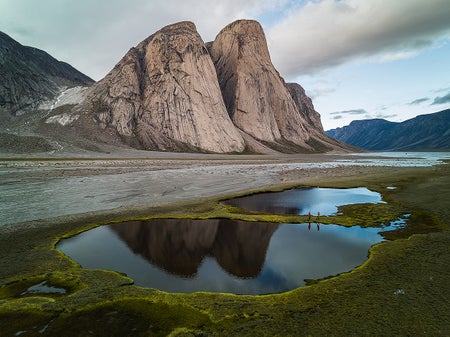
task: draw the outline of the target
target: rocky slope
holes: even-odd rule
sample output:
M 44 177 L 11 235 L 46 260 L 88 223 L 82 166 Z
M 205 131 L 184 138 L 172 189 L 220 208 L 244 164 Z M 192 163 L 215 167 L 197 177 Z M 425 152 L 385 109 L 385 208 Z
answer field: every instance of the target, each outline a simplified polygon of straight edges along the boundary
M 94 81 L 68 64 L 57 60 L 45 52 L 35 48 L 23 46 L 4 33 L 0 32 L 0 114 L 10 114 L 15 115 L 20 114 L 38 109 L 42 103 L 54 99 L 66 88 L 81 85 L 88 85 L 93 83 Z
M 215 70 L 208 52 L 193 23 L 183 22 L 163 28 L 129 51 L 108 75 L 94 86 L 84 106 L 85 110 L 91 110 L 101 127 L 113 126 L 121 136 L 138 138 L 140 144 L 146 149 L 172 151 L 241 152 L 245 149 L 244 141 L 231 122 L 223 102 Z
M 348 126 L 327 131 L 329 135 L 339 140 L 367 150 L 399 151 L 410 150 L 418 151 L 441 150 L 450 150 L 450 109 L 426 115 L 421 115 L 409 120 L 399 123 L 390 122 L 382 119 L 352 121 Z

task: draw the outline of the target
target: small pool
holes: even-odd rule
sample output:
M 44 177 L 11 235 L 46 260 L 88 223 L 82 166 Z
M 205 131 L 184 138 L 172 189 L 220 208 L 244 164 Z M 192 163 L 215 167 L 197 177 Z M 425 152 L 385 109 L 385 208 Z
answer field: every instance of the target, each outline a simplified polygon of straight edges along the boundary
M 302 188 L 287 190 L 280 192 L 273 192 L 261 193 L 227 200 L 222 203 L 250 211 L 274 214 L 293 214 L 298 215 L 310 213 L 316 215 L 320 212 L 321 215 L 333 215 L 337 213 L 339 206 L 351 204 L 374 203 L 381 203 L 383 202 L 380 194 L 369 190 L 366 188 L 361 187 L 357 188 L 342 189 L 330 188 Z
M 336 225 L 322 225 L 318 223 L 289 224 L 267 223 L 259 223 L 221 219 L 202 220 L 182 219 L 158 219 L 147 221 L 135 221 L 98 227 L 60 242 L 56 247 L 86 268 L 112 270 L 127 274 L 139 286 L 150 287 L 166 291 L 188 293 L 199 291 L 232 293 L 239 294 L 263 294 L 278 293 L 294 289 L 305 284 L 305 279 L 319 279 L 349 271 L 363 263 L 367 259 L 369 247 L 384 240 L 378 232 L 404 226 L 404 221 L 393 222 L 389 228 L 366 228 L 354 227 L 348 228 Z

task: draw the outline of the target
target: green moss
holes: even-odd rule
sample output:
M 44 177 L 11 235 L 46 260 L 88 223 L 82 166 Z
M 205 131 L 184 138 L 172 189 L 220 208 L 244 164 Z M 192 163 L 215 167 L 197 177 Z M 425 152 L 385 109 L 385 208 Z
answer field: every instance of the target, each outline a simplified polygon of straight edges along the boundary
M 208 316 L 188 306 L 177 304 L 173 305 L 161 302 L 156 302 L 143 299 L 123 299 L 116 301 L 112 301 L 95 305 L 88 306 L 73 312 L 64 313 L 51 323 L 47 330 L 47 335 L 58 336 L 79 336 L 83 335 L 108 336 L 166 336 L 175 329 L 181 327 L 190 329 L 195 328 L 202 328 L 210 323 Z
M 367 186 L 382 193 L 388 204 L 353 205 L 340 208 L 343 215 L 331 217 L 321 217 L 320 222 L 347 225 L 379 226 L 383 222 L 395 219 L 405 213 L 411 213 L 406 229 L 385 234 L 389 239 L 398 239 L 371 247 L 368 261 L 351 272 L 319 281 L 309 281 L 310 285 L 283 294 L 260 296 L 242 296 L 206 293 L 174 294 L 133 286 L 132 281 L 124 275 L 115 272 L 83 269 L 54 248 L 58 238 L 66 237 L 99 225 L 128 219 L 179 218 L 227 218 L 251 221 L 286 222 L 305 222 L 306 217 L 246 213 L 222 204 L 217 200 L 203 200 L 123 215 L 115 214 L 93 217 L 83 222 L 54 223 L 45 228 L 33 228 L 14 233 L 14 237 L 4 233 L 0 237 L 0 250 L 2 258 L 0 285 L 0 330 L 4 336 L 12 336 L 19 332 L 23 335 L 38 335 L 40 330 L 49 336 L 76 336 L 92 334 L 100 336 L 159 335 L 275 336 L 302 335 L 422 335 L 445 336 L 450 329 L 450 322 L 446 321 L 450 291 L 448 286 L 450 255 L 448 248 L 450 233 L 448 229 L 449 210 L 445 203 L 450 197 L 450 176 L 448 168 L 407 170 L 401 174 L 372 177 L 361 175 L 350 179 L 339 178 L 334 185 L 340 187 Z M 51 284 L 69 290 L 64 296 L 49 296 L 45 295 L 19 296 L 25 288 L 45 280 Z M 398 186 L 396 190 L 386 191 L 385 186 Z M 322 185 L 333 186 L 331 178 Z

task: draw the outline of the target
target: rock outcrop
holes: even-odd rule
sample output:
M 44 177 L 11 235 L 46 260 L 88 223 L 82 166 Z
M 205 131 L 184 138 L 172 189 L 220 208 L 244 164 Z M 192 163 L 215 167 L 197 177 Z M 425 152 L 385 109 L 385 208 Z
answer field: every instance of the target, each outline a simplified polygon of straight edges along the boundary
M 309 148 L 307 143 L 309 136 L 306 126 L 308 123 L 304 116 L 300 113 L 284 81 L 272 64 L 263 30 L 258 22 L 250 20 L 239 20 L 225 27 L 217 36 L 210 46 L 210 53 L 216 68 L 225 103 L 232 120 L 237 127 L 257 139 L 263 142 L 284 144 L 288 142 L 303 148 Z
M 318 131 L 322 134 L 324 132 L 322 124 L 320 115 L 315 109 L 313 105 L 312 101 L 310 97 L 306 95 L 304 88 L 300 85 L 296 83 L 286 83 L 286 86 L 290 93 L 293 100 L 296 105 L 298 110 L 302 115 L 308 124 L 308 130 L 313 129 Z
M 55 99 L 63 90 L 70 87 L 90 85 L 95 82 L 68 64 L 57 60 L 42 50 L 22 45 L 4 33 L 0 32 L 0 113 L 14 115 L 18 115 L 39 109 L 40 105 L 45 102 Z
M 244 141 L 232 123 L 224 104 L 219 86 L 215 69 L 204 43 L 191 22 L 182 22 L 163 28 L 130 50 L 108 75 L 94 86 L 83 108 L 91 110 L 102 127 L 113 126 L 122 137 L 137 137 L 144 149 L 170 151 L 197 151 L 227 153 L 232 152 L 242 152 L 245 147 Z

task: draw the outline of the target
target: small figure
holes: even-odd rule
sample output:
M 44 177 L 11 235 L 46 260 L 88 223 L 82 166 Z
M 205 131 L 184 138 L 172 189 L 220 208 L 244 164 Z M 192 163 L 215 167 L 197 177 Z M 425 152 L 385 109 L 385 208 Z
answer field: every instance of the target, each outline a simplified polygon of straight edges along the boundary
M 308 212 L 308 221 L 311 221 L 311 214 L 312 213 Z
M 320 220 L 320 213 L 319 211 L 317 217 L 316 222 L 319 222 Z

